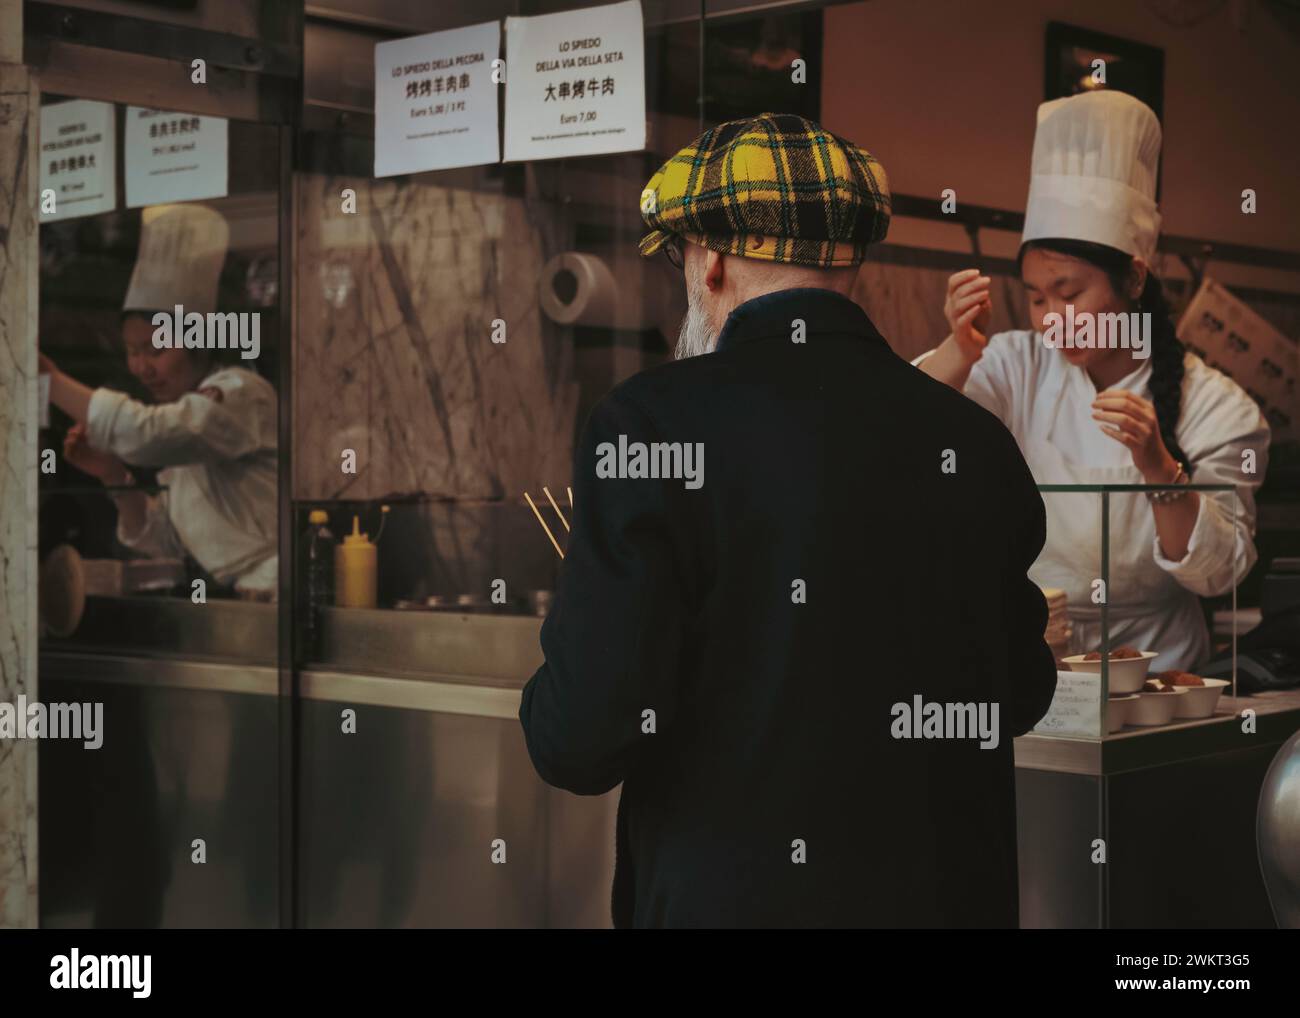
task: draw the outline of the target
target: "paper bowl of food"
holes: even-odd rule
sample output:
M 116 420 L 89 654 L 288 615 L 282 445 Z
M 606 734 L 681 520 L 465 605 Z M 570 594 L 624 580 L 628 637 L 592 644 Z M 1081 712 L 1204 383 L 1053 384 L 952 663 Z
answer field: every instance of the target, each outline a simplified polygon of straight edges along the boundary
M 1129 647 L 1120 647 L 1110 652 L 1109 665 L 1109 692 L 1113 695 L 1127 694 L 1139 691 L 1146 679 L 1151 661 L 1159 655 L 1153 651 L 1139 651 Z M 1101 653 L 1095 651 L 1087 654 L 1070 656 L 1063 659 L 1063 663 L 1072 671 L 1094 673 L 1099 673 L 1101 669 Z
M 1107 713 L 1108 733 L 1118 732 L 1127 723 L 1133 704 L 1141 699 L 1137 693 L 1109 697 Z
M 1190 673 L 1178 671 L 1158 673 L 1157 678 L 1187 692 L 1186 696 L 1178 698 L 1175 718 L 1186 719 L 1196 719 L 1212 717 L 1223 691 L 1230 683 L 1226 680 L 1200 677 Z
M 1170 723 L 1174 718 L 1181 700 L 1185 699 L 1189 690 L 1185 687 L 1179 687 L 1156 678 L 1150 678 L 1145 681 L 1135 704 L 1131 705 L 1127 723 L 1131 725 L 1144 726 L 1157 726 Z

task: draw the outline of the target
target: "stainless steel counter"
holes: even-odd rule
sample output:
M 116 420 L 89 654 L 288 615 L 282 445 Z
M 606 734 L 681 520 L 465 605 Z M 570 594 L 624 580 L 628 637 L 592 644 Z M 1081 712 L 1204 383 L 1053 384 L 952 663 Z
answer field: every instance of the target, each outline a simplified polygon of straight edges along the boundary
M 608 927 L 617 794 L 581 798 L 545 786 L 532 770 L 517 718 L 521 688 L 541 661 L 536 617 L 331 609 L 325 613 L 324 659 L 298 674 L 298 923 L 308 927 Z M 157 598 L 93 598 L 77 635 L 41 647 L 42 694 L 45 701 L 102 701 L 105 705 L 105 749 L 93 754 L 49 741 L 41 746 L 42 923 L 51 926 L 265 926 L 275 924 L 281 811 L 277 796 L 280 699 L 273 606 L 224 601 L 199 606 Z M 202 865 L 191 860 L 193 839 L 203 837 L 209 855 Z
M 185 598 L 137 595 L 133 596 L 89 596 L 78 630 L 68 639 L 49 639 L 42 642 L 42 649 L 88 650 L 147 657 L 162 656 L 211 661 L 227 660 L 275 667 L 277 660 L 277 614 L 275 605 L 217 598 L 198 606 Z
M 402 611 L 331 608 L 324 610 L 322 649 L 319 664 L 333 671 L 398 675 L 479 677 L 513 684 L 520 688 L 543 662 L 538 639 L 542 619 L 531 616 L 499 614 L 468 614 L 445 611 Z
M 608 926 L 617 794 L 579 798 L 545 786 L 532 771 L 517 718 L 521 688 L 541 661 L 538 617 L 333 609 L 326 611 L 321 659 L 298 673 L 298 922 L 308 927 L 495 926 Z M 45 701 L 103 699 L 106 749 L 92 753 L 49 741 L 41 745 L 42 921 L 48 925 L 266 926 L 274 924 L 280 811 L 277 795 L 280 711 L 273 607 L 226 601 L 199 606 L 153 598 L 93 599 L 81 633 L 42 647 L 42 696 Z M 1300 725 L 1300 692 L 1221 700 L 1223 716 L 1093 741 L 1032 735 L 1015 740 L 1022 925 L 1047 927 L 1172 925 L 1194 927 L 1268 925 L 1271 920 L 1254 854 L 1254 808 L 1263 775 L 1277 747 Z M 1237 713 L 1248 707 L 1257 712 L 1256 733 L 1243 734 Z M 199 836 L 210 846 L 207 863 L 193 864 L 190 845 Z M 1104 866 L 1091 861 L 1098 837 L 1110 853 Z
M 1205 928 L 1272 927 L 1273 919 L 1258 866 L 1255 839 L 1255 811 L 1263 778 L 1275 753 L 1300 725 L 1300 690 L 1221 699 L 1216 717 L 1145 730 L 1122 731 L 1099 741 L 1030 735 L 1015 740 L 1021 923 L 1026 927 Z M 1243 731 L 1241 711 L 1255 711 L 1255 731 Z M 1106 853 L 1105 862 L 1094 861 L 1099 841 Z
M 41 697 L 43 702 L 100 703 L 103 707 L 103 746 L 93 751 L 63 740 L 42 740 L 39 749 L 40 924 L 47 927 L 138 927 L 264 928 L 277 925 L 279 810 L 277 794 L 279 697 L 277 669 L 262 665 L 138 656 L 113 651 L 43 649 L 39 659 Z M 207 858 L 195 861 L 196 840 L 201 841 Z
M 609 927 L 617 790 L 599 797 L 579 797 L 546 786 L 535 776 L 518 721 L 521 689 L 542 661 L 538 638 L 541 619 L 527 616 L 333 609 L 325 613 L 322 661 L 301 672 L 302 720 L 301 816 L 303 924 L 314 927 L 359 926 Z M 356 735 L 342 734 L 343 711 L 355 711 Z

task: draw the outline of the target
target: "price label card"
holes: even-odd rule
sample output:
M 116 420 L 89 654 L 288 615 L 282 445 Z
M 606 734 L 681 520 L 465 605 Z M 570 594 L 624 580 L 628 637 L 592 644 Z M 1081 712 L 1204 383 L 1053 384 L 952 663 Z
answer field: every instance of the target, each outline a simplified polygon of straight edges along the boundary
M 1035 726 L 1033 731 L 1041 734 L 1092 737 L 1100 737 L 1100 674 L 1066 671 L 1058 671 L 1055 695 L 1046 715 Z
M 497 21 L 376 44 L 375 51 L 375 177 L 497 162 L 500 158 L 497 87 L 493 79 L 493 62 L 499 58 L 500 28 Z
M 506 103 L 505 160 L 510 161 L 599 154 L 644 149 L 646 140 L 644 31 L 640 0 L 535 17 L 506 19 Z
M 124 137 L 126 206 L 130 208 L 167 203 L 223 197 L 228 193 L 228 123 L 227 119 L 133 107 L 128 107 Z
M 40 222 L 49 222 L 111 211 L 116 207 L 115 122 L 113 105 L 109 103 L 77 100 L 42 106 L 40 130 Z

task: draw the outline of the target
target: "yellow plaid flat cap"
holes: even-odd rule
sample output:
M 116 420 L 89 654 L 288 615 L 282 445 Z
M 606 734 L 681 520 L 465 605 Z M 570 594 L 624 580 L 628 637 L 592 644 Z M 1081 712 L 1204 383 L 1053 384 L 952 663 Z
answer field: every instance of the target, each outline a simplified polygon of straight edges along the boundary
M 864 150 L 796 114 L 766 114 L 716 125 L 669 159 L 650 179 L 641 195 L 641 214 L 651 230 L 638 245 L 643 257 L 656 253 L 673 235 L 717 251 L 749 258 L 825 268 L 858 264 L 865 258 L 867 246 L 886 237 L 891 207 L 886 175 L 880 163 Z

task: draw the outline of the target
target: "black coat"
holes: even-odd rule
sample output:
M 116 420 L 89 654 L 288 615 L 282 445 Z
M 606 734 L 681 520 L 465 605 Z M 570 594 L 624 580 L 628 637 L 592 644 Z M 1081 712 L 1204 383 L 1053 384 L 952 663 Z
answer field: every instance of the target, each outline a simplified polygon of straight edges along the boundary
M 1055 662 L 1044 640 L 1046 601 L 1025 573 L 1045 543 L 1044 505 L 1013 438 L 991 413 L 897 357 L 855 302 L 823 289 L 791 289 L 750 300 L 731 313 L 714 353 L 660 366 L 627 379 L 597 405 L 586 424 L 575 465 L 574 518 L 557 598 L 540 634 L 546 661 L 523 690 L 520 716 L 532 761 L 544 781 L 579 794 L 602 794 L 621 783 L 613 905 L 615 926 L 1016 926 L 1018 918 L 1013 738 L 1043 716 L 1055 690 Z M 974 739 L 894 738 L 895 706 L 918 695 L 927 703 L 999 703 L 1000 742 L 986 750 Z M 703 481 L 595 476 L 602 445 L 623 435 L 627 442 L 703 443 Z M 798 318 L 807 329 L 804 343 L 792 341 Z M 806 602 L 796 603 L 796 580 L 806 585 Z

